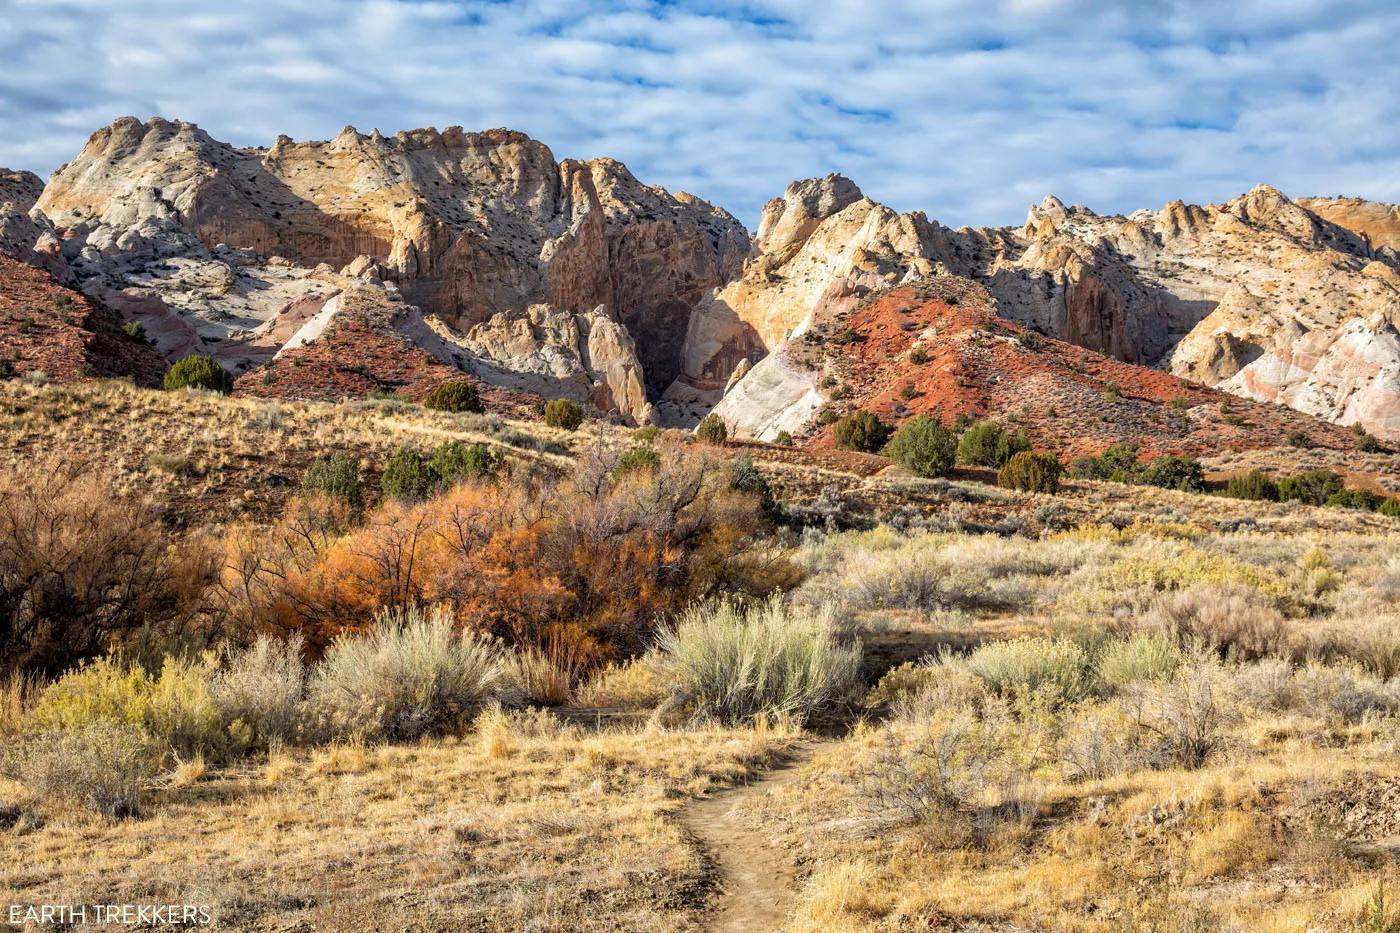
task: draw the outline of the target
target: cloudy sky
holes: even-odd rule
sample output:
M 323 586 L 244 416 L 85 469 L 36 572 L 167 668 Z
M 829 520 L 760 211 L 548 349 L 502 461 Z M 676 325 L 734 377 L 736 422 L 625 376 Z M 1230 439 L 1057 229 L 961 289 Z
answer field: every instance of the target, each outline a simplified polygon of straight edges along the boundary
M 955 225 L 1017 223 L 1047 192 L 1107 212 L 1159 206 L 1169 199 L 1217 202 L 1266 180 L 1291 194 L 1346 194 L 1400 202 L 1400 5 L 1393 0 L 627 0 L 399 0 L 0 0 L 0 165 L 47 174 L 77 152 L 90 131 L 124 114 L 185 119 L 237 145 L 268 144 L 281 132 L 298 139 L 331 137 L 345 124 L 386 132 L 422 126 L 516 127 L 548 143 L 558 158 L 608 155 L 625 161 L 640 178 L 724 204 L 752 226 L 763 203 L 793 179 L 842 171 L 878 200 Z

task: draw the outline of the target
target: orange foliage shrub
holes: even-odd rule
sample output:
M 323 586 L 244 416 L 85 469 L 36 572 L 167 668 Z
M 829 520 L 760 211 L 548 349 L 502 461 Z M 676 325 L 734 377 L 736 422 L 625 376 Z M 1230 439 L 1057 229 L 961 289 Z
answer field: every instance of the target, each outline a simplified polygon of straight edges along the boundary
M 713 455 L 668 451 L 657 470 L 615 474 L 616 451 L 594 451 L 567 478 L 550 483 L 511 486 L 484 481 L 465 483 L 434 499 L 416 504 L 388 503 L 350 532 L 337 527 L 328 503 L 298 503 L 261 547 L 231 541 L 227 588 L 242 595 L 234 601 L 260 626 L 302 632 L 313 654 L 341 629 L 365 625 L 378 610 L 421 602 L 450 604 L 460 625 L 522 645 L 541 646 L 591 665 L 643 649 L 660 616 L 723 588 L 760 594 L 795 582 L 797 572 L 790 562 L 756 558 L 750 549 L 759 511 L 757 497 L 730 489 L 728 470 Z

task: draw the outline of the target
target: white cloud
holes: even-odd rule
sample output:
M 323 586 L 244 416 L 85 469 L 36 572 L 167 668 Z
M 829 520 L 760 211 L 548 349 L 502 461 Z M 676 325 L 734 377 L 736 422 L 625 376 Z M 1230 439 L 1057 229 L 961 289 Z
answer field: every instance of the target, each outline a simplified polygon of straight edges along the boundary
M 513 126 L 547 142 L 558 157 L 619 157 L 647 182 L 688 190 L 729 207 L 753 225 L 759 207 L 794 178 L 842 170 L 878 200 L 955 224 L 1015 223 L 1047 191 L 1104 210 L 1126 211 L 1175 199 L 1222 200 L 1265 180 L 1295 194 L 1344 193 L 1400 201 L 1400 11 L 1388 0 L 997 0 L 747 0 L 450 2 L 275 0 L 209 3 L 193 0 L 0 0 L 0 164 L 47 172 L 75 154 L 89 132 L 123 114 L 186 119 L 235 144 L 267 144 L 281 132 L 297 138 L 330 138 L 345 124 L 391 132 L 421 125 Z

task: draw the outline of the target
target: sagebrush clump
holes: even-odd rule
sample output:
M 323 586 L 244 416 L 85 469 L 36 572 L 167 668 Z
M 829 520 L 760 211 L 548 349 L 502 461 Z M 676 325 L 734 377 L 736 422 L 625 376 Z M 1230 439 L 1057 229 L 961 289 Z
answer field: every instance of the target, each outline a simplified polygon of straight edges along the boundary
M 800 720 L 852 692 L 858 682 L 861 643 L 844 639 L 830 610 L 814 610 L 787 604 L 778 596 L 748 609 L 728 600 L 687 609 L 674 627 L 661 631 L 658 641 L 665 667 L 678 684 L 680 702 L 694 706 L 698 715 L 713 717 L 730 724 L 758 717 L 790 716 Z
M 403 740 L 452 731 L 489 701 L 500 699 L 507 684 L 505 662 L 496 647 L 469 632 L 457 632 L 450 612 L 441 606 L 427 610 L 416 606 L 379 613 L 371 630 L 362 635 L 348 634 L 332 642 L 310 682 L 311 703 L 321 727 L 331 734 L 370 740 Z

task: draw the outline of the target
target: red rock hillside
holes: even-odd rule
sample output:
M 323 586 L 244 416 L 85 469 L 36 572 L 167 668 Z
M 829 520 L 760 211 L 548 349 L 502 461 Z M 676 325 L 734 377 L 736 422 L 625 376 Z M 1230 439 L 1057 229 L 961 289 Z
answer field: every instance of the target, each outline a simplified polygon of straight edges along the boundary
M 419 402 L 439 384 L 466 379 L 477 383 L 486 409 L 504 414 L 528 417 L 543 400 L 535 396 L 487 385 L 447 364 L 399 332 L 404 316 L 413 313 L 411 307 L 386 299 L 385 293 L 376 289 L 350 289 L 340 296 L 340 307 L 319 332 L 309 335 L 303 344 L 294 339 L 271 362 L 236 379 L 234 396 L 329 401 L 366 397 L 373 393 L 388 393 Z
M 138 385 L 159 386 L 165 365 L 144 339 L 125 334 L 120 317 L 108 308 L 97 306 L 79 293 L 57 284 L 47 272 L 0 254 L 0 375 L 24 376 L 32 372 L 43 372 L 51 382 L 66 383 L 89 377 L 131 376 Z
M 1102 354 L 1044 336 L 996 316 L 986 291 L 968 279 L 941 277 L 879 293 L 849 311 L 840 311 L 791 344 L 786 352 L 794 366 L 820 371 L 822 385 L 838 415 L 865 407 L 893 426 L 916 414 L 929 413 L 950 424 L 959 415 L 994 418 L 1026 428 L 1037 449 L 1057 451 L 1064 458 L 1099 452 L 1114 444 L 1141 442 L 1146 454 L 1166 452 L 1205 456 L 1230 448 L 1259 449 L 1280 446 L 1290 431 L 1304 431 L 1317 445 L 1353 451 L 1357 440 L 1348 430 L 1283 407 L 1229 396 L 1162 371 L 1113 360 Z M 831 428 L 814 426 L 812 447 L 832 447 Z

